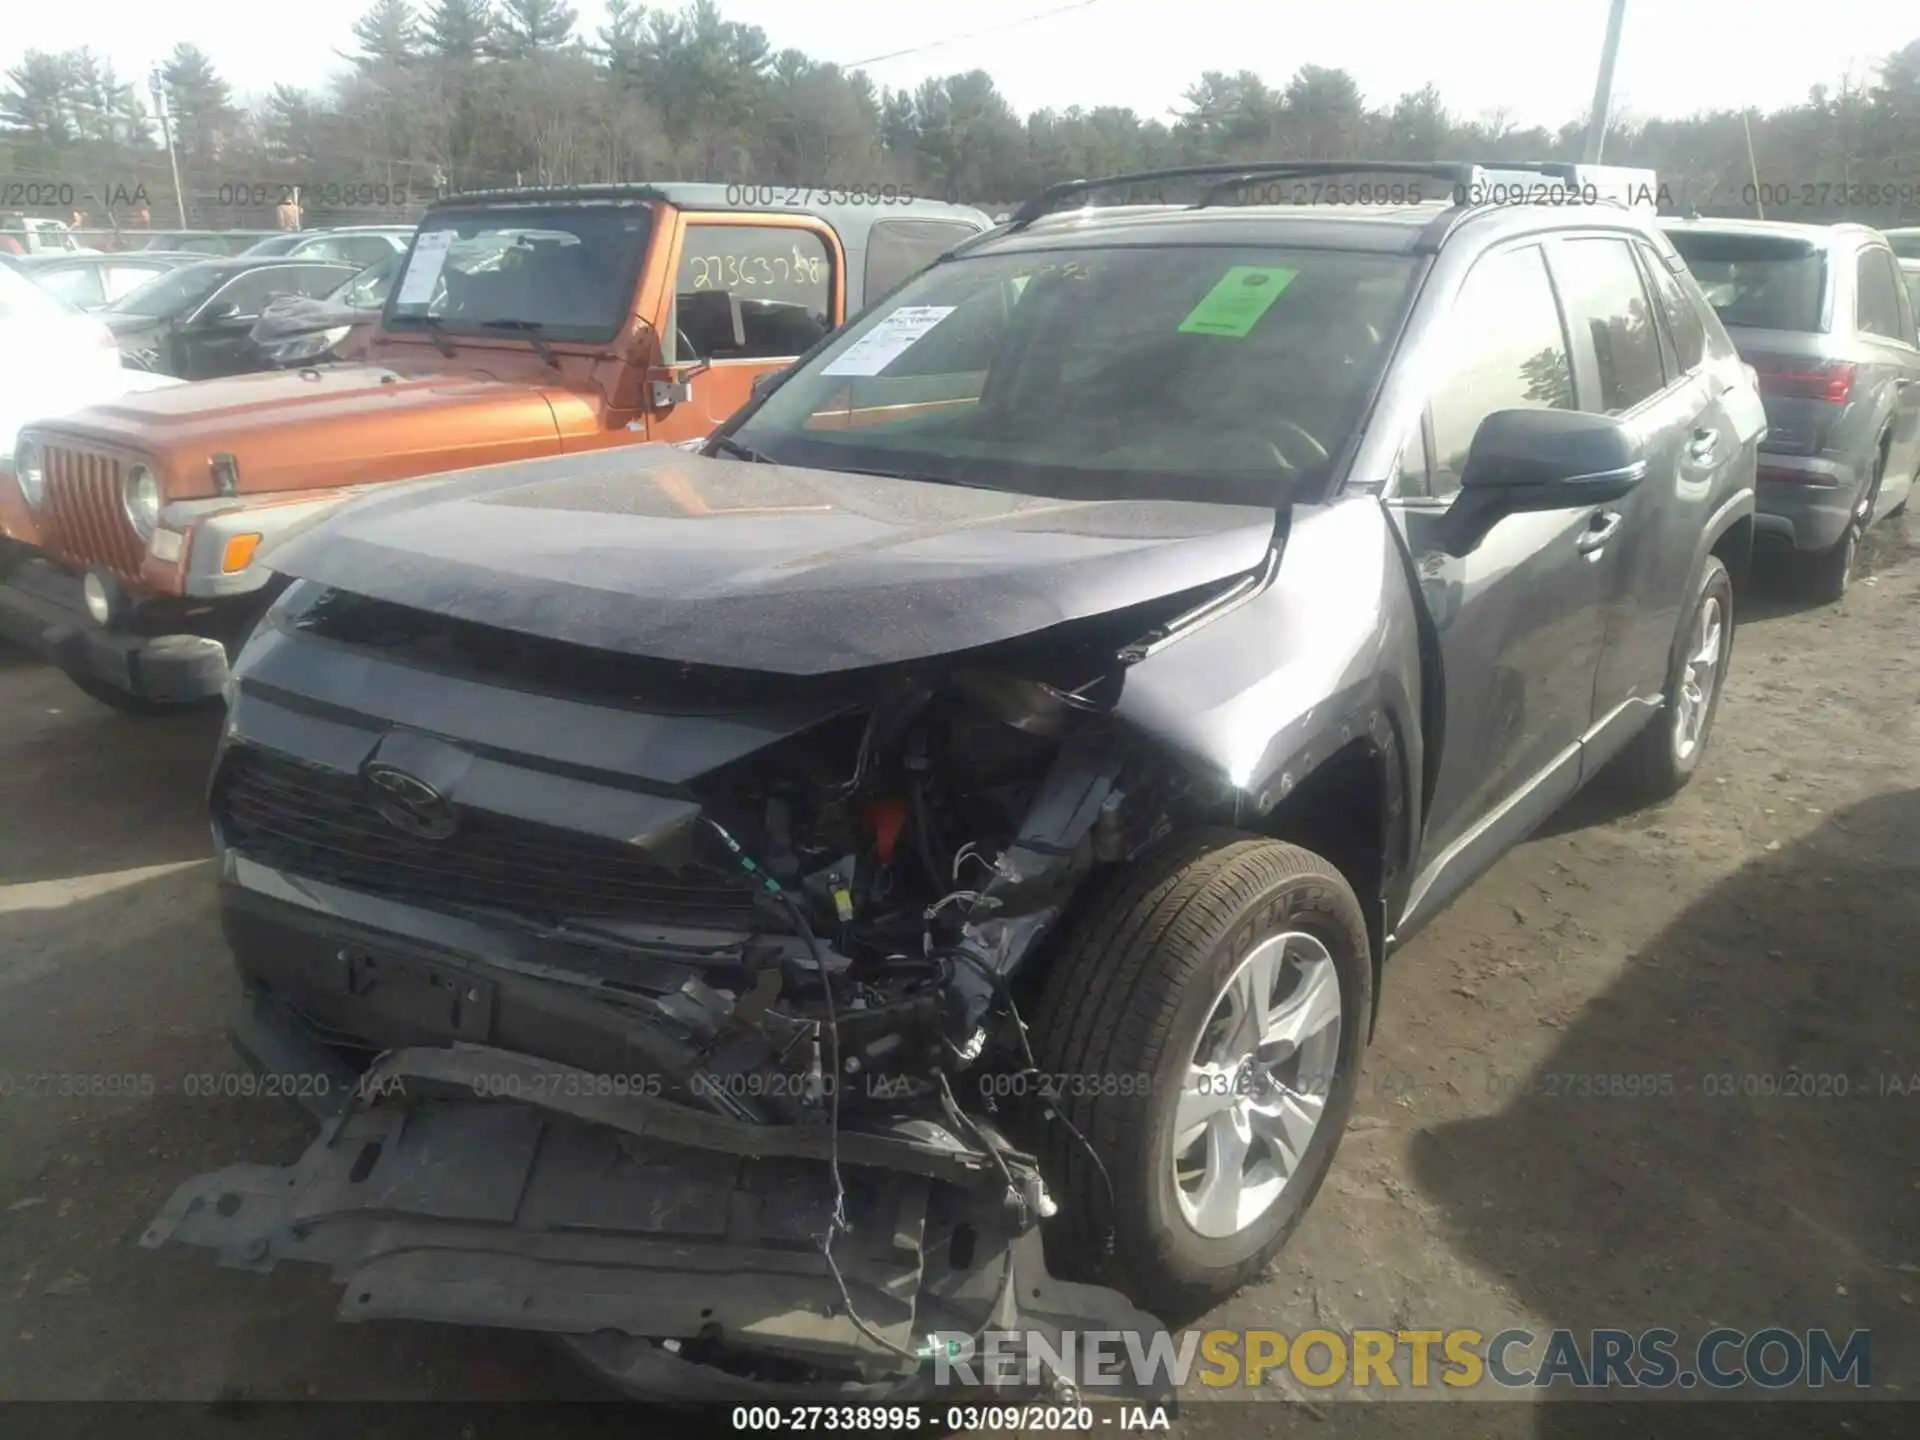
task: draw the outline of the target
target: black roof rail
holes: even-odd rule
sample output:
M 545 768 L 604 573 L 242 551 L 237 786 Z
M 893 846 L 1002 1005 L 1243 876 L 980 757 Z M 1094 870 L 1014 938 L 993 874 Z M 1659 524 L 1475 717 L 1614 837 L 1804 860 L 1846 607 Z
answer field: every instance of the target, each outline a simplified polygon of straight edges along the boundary
M 1241 185 L 1255 181 L 1323 175 L 1366 174 L 1425 176 L 1445 180 L 1455 187 L 1473 184 L 1482 167 L 1471 162 L 1350 160 L 1249 162 L 1183 166 L 1062 182 L 1049 186 L 1022 204 L 1009 221 L 1005 233 L 1024 229 L 1073 198 L 1090 196 L 1096 190 L 1176 179 L 1215 179 L 1218 183 L 1209 188 L 1193 208 L 1204 208 Z

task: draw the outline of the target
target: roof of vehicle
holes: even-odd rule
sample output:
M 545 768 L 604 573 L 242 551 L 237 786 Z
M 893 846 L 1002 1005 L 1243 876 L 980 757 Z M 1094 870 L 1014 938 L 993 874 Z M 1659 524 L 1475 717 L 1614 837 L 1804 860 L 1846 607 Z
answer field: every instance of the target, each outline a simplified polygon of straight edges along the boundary
M 318 266 L 336 268 L 351 272 L 358 269 L 346 262 L 277 255 L 243 255 L 233 256 L 193 256 L 189 263 L 200 267 L 231 270 L 301 266 L 305 267 Z
M 138 264 L 198 261 L 209 257 L 187 252 L 144 250 L 124 252 L 51 251 L 13 257 L 25 268 L 38 269 L 54 268 L 60 266 L 133 263 Z
M 955 254 L 1086 242 L 1229 245 L 1280 245 L 1393 253 L 1433 253 L 1456 238 L 1480 245 L 1556 229 L 1607 227 L 1652 238 L 1650 203 L 1630 204 L 1607 190 L 1628 182 L 1649 183 L 1652 172 L 1618 167 L 1585 167 L 1563 162 L 1520 162 L 1331 160 L 1242 162 L 1179 167 L 1064 182 L 1047 188 L 1016 209 L 1005 226 L 957 246 Z M 1334 176 L 1390 176 L 1423 182 L 1433 198 L 1400 203 L 1248 203 L 1245 186 L 1323 179 Z M 1503 191 L 1519 183 L 1538 184 L 1543 192 L 1564 192 L 1559 201 L 1469 203 L 1458 198 L 1462 189 Z M 1122 185 L 1134 193 L 1152 185 L 1155 203 L 1095 204 L 1095 196 Z M 1195 203 L 1160 203 L 1166 182 L 1204 182 Z M 1598 190 L 1598 198 L 1579 203 L 1577 196 L 1587 189 Z M 1419 183 L 1397 187 L 1419 194 Z
M 1669 233 L 1746 234 L 1796 239 L 1825 247 L 1842 240 L 1879 240 L 1883 232 L 1855 222 L 1818 223 L 1737 218 L 1695 218 L 1661 217 L 1657 223 Z
M 298 233 L 302 239 L 326 236 L 347 236 L 368 234 L 412 236 L 416 228 L 412 225 L 395 224 L 391 225 L 366 225 L 334 227 L 293 233 Z
M 559 205 L 620 200 L 663 203 L 682 209 L 813 215 L 827 221 L 851 256 L 865 249 L 865 238 L 874 224 L 894 219 L 961 220 L 983 232 L 993 225 L 989 215 L 975 207 L 928 199 L 881 198 L 882 203 L 831 203 L 831 194 L 870 193 L 873 187 L 853 187 L 849 190 L 813 189 L 803 186 L 739 185 L 699 182 L 639 183 L 473 191 L 444 197 L 429 207 L 427 214 L 495 205 Z
M 1402 205 L 1289 204 L 1224 206 L 1202 209 L 1184 205 L 1104 206 L 1048 214 L 1021 229 L 1003 228 L 966 245 L 967 251 L 1062 247 L 1073 242 L 1288 246 L 1397 254 L 1432 252 L 1445 242 L 1488 243 L 1545 230 L 1606 226 L 1646 234 L 1645 224 L 1627 207 L 1610 203 L 1558 206 L 1488 204 L 1464 207 L 1442 200 Z

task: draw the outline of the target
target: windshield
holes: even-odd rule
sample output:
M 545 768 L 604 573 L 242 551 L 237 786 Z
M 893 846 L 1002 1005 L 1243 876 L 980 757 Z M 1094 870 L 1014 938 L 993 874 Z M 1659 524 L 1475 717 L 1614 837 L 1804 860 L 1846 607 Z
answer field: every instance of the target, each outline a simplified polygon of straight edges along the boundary
M 1820 333 L 1825 286 L 1825 255 L 1809 242 L 1791 237 L 1703 232 L 1668 231 L 1668 236 L 1690 269 L 1724 326 Z
M 201 264 L 189 264 L 165 273 L 129 292 L 107 307 L 103 313 L 158 318 L 175 315 L 204 301 L 232 272 L 224 267 Z
M 972 257 L 938 264 L 890 296 L 779 387 L 737 432 L 736 441 L 778 463 L 889 474 L 1076 498 L 1140 497 L 1273 505 L 1287 483 L 1324 478 L 1357 427 L 1413 289 L 1417 263 L 1405 257 L 1306 249 L 1186 247 L 1086 249 Z
M 606 341 L 616 336 L 632 310 L 634 286 L 650 233 L 651 211 L 639 203 L 608 203 L 429 214 L 415 238 L 385 311 L 384 326 L 397 330 L 422 327 L 429 318 L 447 333 L 508 335 L 530 331 L 550 340 Z
M 1920 259 L 1920 229 L 1904 229 L 1885 232 L 1889 243 L 1897 256 L 1907 259 Z

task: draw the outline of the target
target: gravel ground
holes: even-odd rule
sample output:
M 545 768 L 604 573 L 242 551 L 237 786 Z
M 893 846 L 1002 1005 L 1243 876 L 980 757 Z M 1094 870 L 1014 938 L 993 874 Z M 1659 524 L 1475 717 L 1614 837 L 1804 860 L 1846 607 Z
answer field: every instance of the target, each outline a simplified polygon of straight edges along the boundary
M 1671 805 L 1623 814 L 1595 790 L 1503 862 L 1391 965 L 1359 1110 L 1322 1196 L 1273 1273 L 1205 1318 L 1205 1326 L 1529 1329 L 1668 1326 L 1693 1337 L 1713 1324 L 1872 1329 L 1875 1393 L 1920 1397 L 1915 1297 L 1920 1297 L 1920 984 L 1910 963 L 1920 947 L 1919 562 L 1898 522 L 1874 534 L 1853 592 L 1840 607 L 1799 608 L 1762 593 L 1748 604 L 1707 768 Z M 138 1234 L 180 1179 L 240 1159 L 292 1159 L 306 1131 L 281 1101 L 189 1098 L 182 1077 L 238 1070 L 220 1030 L 231 979 L 215 916 L 201 791 L 218 717 L 133 721 L 100 708 L 22 655 L 0 649 L 0 1064 L 13 1075 L 155 1076 L 152 1096 L 12 1095 L 0 1110 L 0 1397 L 219 1402 L 172 1411 L 235 1418 L 252 1400 L 585 1398 L 598 1393 L 542 1345 L 511 1335 L 334 1321 L 337 1292 L 322 1273 L 221 1271 L 199 1252 L 137 1249 Z M 1515 1402 L 1422 1411 L 1421 1434 L 1646 1434 L 1612 1410 Z M 1181 1433 L 1355 1435 L 1405 1406 L 1351 1407 L 1312 1403 L 1188 1408 Z M 1788 1069 L 1846 1078 L 1847 1094 L 1714 1097 L 1715 1076 L 1777 1076 Z M 1578 1076 L 1673 1076 L 1670 1095 L 1586 1098 Z M 327 1412 L 272 1411 L 273 1425 L 226 1424 L 222 1433 L 324 1433 Z M 357 1433 L 418 1434 L 417 1411 L 356 1412 Z

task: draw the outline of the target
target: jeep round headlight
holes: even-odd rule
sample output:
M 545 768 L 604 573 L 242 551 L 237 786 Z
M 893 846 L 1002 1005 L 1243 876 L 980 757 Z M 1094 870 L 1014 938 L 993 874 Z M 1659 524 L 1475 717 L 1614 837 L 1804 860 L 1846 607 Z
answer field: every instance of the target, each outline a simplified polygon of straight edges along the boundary
M 160 492 L 157 480 L 148 466 L 136 462 L 127 472 L 124 490 L 124 507 L 129 520 L 138 535 L 143 539 L 149 538 L 157 521 L 160 508 Z
M 42 459 L 38 446 L 32 440 L 21 437 L 15 447 L 13 463 L 20 488 L 29 506 L 38 508 L 44 495 L 44 472 Z

